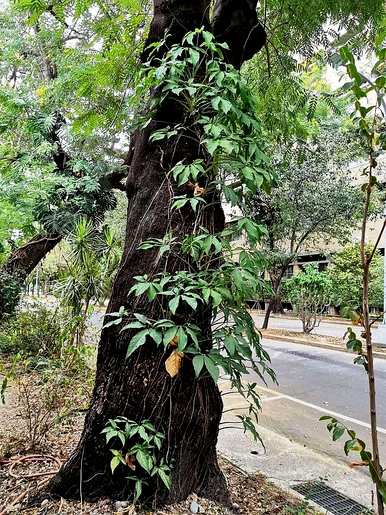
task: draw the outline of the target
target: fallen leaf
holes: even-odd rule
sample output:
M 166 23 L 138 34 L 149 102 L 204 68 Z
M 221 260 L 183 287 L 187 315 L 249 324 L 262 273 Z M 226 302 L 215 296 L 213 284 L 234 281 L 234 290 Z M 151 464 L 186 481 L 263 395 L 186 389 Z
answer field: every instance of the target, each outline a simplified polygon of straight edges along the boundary
M 173 350 L 173 351 L 165 362 L 165 366 L 166 370 L 171 377 L 175 377 L 179 372 L 180 369 L 182 365 L 182 361 L 185 354 L 177 350 Z
M 349 464 L 350 468 L 360 467 L 364 466 L 368 466 L 368 463 L 366 462 L 360 461 L 362 462 L 353 462 Z

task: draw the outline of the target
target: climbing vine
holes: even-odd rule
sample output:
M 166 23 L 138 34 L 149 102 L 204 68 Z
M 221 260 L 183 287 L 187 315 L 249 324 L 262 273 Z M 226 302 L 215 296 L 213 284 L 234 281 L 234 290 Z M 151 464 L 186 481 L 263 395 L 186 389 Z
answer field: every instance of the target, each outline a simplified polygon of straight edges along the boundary
M 247 308 L 247 300 L 255 297 L 262 286 L 259 272 L 262 268 L 262 258 L 256 247 L 266 228 L 242 213 L 246 197 L 261 189 L 268 193 L 274 181 L 253 99 L 237 70 L 223 61 L 223 52 L 227 45 L 216 43 L 212 34 L 200 29 L 186 35 L 181 45 L 173 45 L 164 52 L 162 58 L 157 57 L 161 47 L 168 44 L 167 39 L 154 46 L 144 70 L 146 81 L 158 93 L 150 99 L 150 121 L 166 98 L 172 97 L 184 112 L 184 122 L 151 132 L 150 141 L 154 143 L 167 139 L 172 144 L 180 138 L 190 138 L 202 151 L 199 159 L 180 161 L 164 174 L 175 194 L 171 198 L 170 212 L 191 209 L 195 217 L 194 230 L 188 234 L 174 234 L 172 227 L 163 237 L 142 241 L 139 250 L 157 252 L 156 260 L 178 255 L 185 268 L 172 273 L 166 272 L 137 276 L 128 296 L 156 304 L 160 317 L 153 319 L 139 312 L 131 314 L 122 306 L 119 311 L 107 315 L 113 318 L 104 326 L 119 325 L 121 332 L 133 331 L 127 347 L 127 359 L 143 345 L 156 345 L 165 349 L 165 369 L 171 377 L 177 377 L 184 363 L 192 364 L 196 380 L 209 376 L 216 382 L 221 381 L 248 401 L 247 413 L 239 416 L 240 427 L 251 432 L 255 438 L 259 438 L 255 425 L 260 404 L 254 383 L 250 384 L 247 376 L 251 371 L 264 381 L 266 374 L 275 380 L 268 353 L 262 348 L 260 335 Z M 205 214 L 216 197 L 234 207 L 237 215 L 219 232 L 213 232 L 204 225 Z M 202 314 L 211 318 L 211 331 L 202 332 L 198 321 Z

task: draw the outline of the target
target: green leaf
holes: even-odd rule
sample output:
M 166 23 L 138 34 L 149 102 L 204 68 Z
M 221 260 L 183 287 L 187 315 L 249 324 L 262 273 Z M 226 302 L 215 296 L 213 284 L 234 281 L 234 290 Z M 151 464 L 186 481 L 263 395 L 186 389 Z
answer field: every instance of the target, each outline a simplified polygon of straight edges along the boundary
M 185 348 L 188 342 L 188 338 L 186 333 L 183 328 L 184 327 L 179 327 L 178 332 L 177 330 L 178 344 L 178 350 L 183 351 Z
M 150 301 L 154 300 L 156 298 L 157 294 L 157 290 L 154 285 L 151 284 L 148 288 L 147 291 L 147 295 Z
M 188 197 L 184 196 L 179 196 L 181 197 L 174 197 L 174 201 L 172 204 L 171 209 L 180 209 L 187 204 L 190 200 Z
M 201 203 L 205 202 L 203 198 L 198 196 L 196 197 L 195 197 L 188 199 L 190 203 L 191 207 L 195 213 L 197 210 L 197 206 Z
M 385 505 L 386 503 L 386 481 L 382 481 L 384 480 L 380 481 L 379 480 L 378 485 L 377 483 L 378 489 L 383 498 Z
M 236 147 L 235 143 L 229 140 L 223 139 L 222 138 L 219 142 L 219 144 L 228 154 L 232 154 L 236 149 Z
M 138 501 L 142 493 L 142 481 L 138 479 L 135 483 L 135 489 L 134 502 Z
M 213 156 L 215 152 L 220 145 L 220 141 L 218 140 L 210 139 L 205 140 L 208 152 Z
M 139 296 L 146 292 L 150 285 L 150 283 L 146 282 L 141 282 L 136 284 L 130 289 L 129 294 L 133 293 L 137 296 Z
M 177 295 L 169 301 L 168 305 L 171 312 L 174 314 L 176 313 L 180 300 L 180 295 Z
M 149 333 L 149 329 L 145 329 L 141 331 L 140 331 L 133 336 L 129 343 L 126 355 L 126 358 L 130 357 L 133 352 L 146 343 L 146 337 Z
M 195 67 L 198 63 L 200 59 L 200 53 L 196 50 L 192 48 L 189 49 L 190 60 Z
M 149 138 L 149 141 L 152 142 L 161 140 L 166 138 L 167 136 L 167 132 L 162 130 L 154 132 Z
M 138 450 L 136 454 L 136 458 L 138 462 L 141 466 L 143 468 L 149 473 L 150 473 L 153 467 L 153 460 L 151 456 L 147 453 L 142 450 Z
M 229 355 L 233 356 L 235 354 L 236 346 L 236 342 L 234 337 L 230 335 L 226 335 L 224 339 L 224 345 L 229 354 Z
M 213 307 L 217 307 L 221 304 L 222 300 L 222 297 L 220 293 L 219 293 L 215 290 L 211 290 L 210 295 L 213 300 Z
M 207 370 L 213 379 L 216 384 L 219 378 L 219 370 L 218 368 L 212 360 L 212 359 L 207 356 L 204 356 L 204 360 L 205 366 Z
M 120 440 L 122 444 L 123 447 L 125 444 L 125 436 L 123 432 L 119 430 L 117 435 Z
M 163 341 L 165 345 L 169 344 L 173 339 L 176 335 L 178 330 L 178 326 L 173 325 L 175 326 L 171 327 L 165 331 L 163 338 Z
M 147 317 L 145 315 L 138 313 L 134 313 L 134 317 L 145 325 L 148 321 Z
M 167 489 L 170 490 L 171 486 L 171 479 L 170 475 L 165 472 L 162 468 L 159 468 L 157 472 L 160 478 L 163 482 Z
M 197 300 L 193 297 L 191 297 L 186 295 L 182 295 L 182 299 L 194 310 L 198 309 L 197 308 Z
M 193 365 L 196 377 L 199 377 L 200 374 L 204 364 L 204 356 L 202 355 L 197 355 L 193 357 Z
M 149 334 L 149 335 L 155 342 L 158 346 L 162 341 L 162 334 L 161 332 L 156 330 L 157 329 L 150 329 Z
M 345 428 L 342 426 L 336 426 L 336 427 L 333 431 L 333 441 L 335 441 L 341 438 L 345 431 Z
M 110 430 L 110 428 L 107 428 L 106 435 L 106 443 L 107 443 L 118 434 L 118 431 L 114 430 Z
M 114 325 L 118 325 L 122 323 L 122 318 L 118 318 L 118 319 L 113 320 L 103 325 L 103 329 L 110 327 Z
M 115 470 L 120 463 L 121 462 L 118 456 L 114 456 L 111 461 L 110 464 L 112 473 L 114 473 Z
M 134 321 L 127 324 L 123 327 L 122 326 L 121 332 L 125 331 L 123 330 L 134 329 L 140 329 L 144 327 L 144 324 L 138 321 Z

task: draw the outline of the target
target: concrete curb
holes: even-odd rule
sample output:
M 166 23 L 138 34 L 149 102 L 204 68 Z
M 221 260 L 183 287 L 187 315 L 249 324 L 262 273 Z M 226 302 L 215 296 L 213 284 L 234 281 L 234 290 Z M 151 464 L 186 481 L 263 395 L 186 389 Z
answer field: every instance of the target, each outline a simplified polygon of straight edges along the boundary
M 309 341 L 294 337 L 281 335 L 277 335 L 262 332 L 263 339 L 283 341 L 295 343 L 313 347 L 317 347 L 329 350 L 333 350 L 346 353 L 353 354 L 345 348 L 332 344 Z M 375 350 L 373 352 L 374 357 L 382 359 L 386 359 L 386 352 L 379 352 Z

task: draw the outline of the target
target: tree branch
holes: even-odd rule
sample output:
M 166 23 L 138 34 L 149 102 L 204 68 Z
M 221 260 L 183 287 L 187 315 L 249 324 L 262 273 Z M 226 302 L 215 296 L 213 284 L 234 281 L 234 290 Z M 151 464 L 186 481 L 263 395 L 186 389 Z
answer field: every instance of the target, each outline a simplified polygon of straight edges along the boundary
M 256 11 L 257 0 L 216 0 L 214 8 L 214 14 L 212 24 L 213 31 L 218 41 L 227 43 L 229 47 L 229 51 L 225 52 L 225 56 L 228 62 L 237 68 L 240 68 L 244 61 L 251 59 L 254 55 L 264 47 L 267 39 L 265 29 L 258 19 Z

